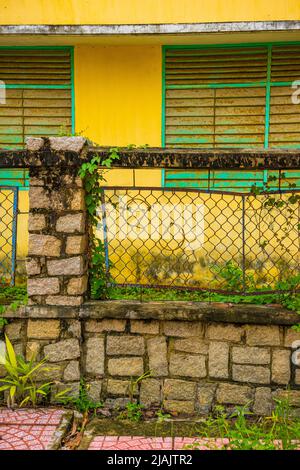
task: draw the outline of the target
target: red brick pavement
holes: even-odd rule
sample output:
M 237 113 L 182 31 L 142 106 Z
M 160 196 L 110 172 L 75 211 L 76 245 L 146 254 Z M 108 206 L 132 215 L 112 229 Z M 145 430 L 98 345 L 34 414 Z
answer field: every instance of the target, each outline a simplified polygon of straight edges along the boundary
M 55 432 L 65 412 L 64 410 L 48 409 L 41 409 L 37 410 L 29 409 L 20 409 L 16 410 L 0 409 L 0 450 L 45 450 L 51 447 Z
M 228 443 L 228 439 L 208 439 L 190 438 L 176 437 L 173 439 L 170 437 L 141 437 L 119 436 L 96 436 L 89 445 L 89 450 L 180 450 L 188 448 L 186 447 L 192 448 L 195 443 L 199 443 L 199 447 L 197 444 L 197 449 L 202 450 L 208 450 L 220 448 L 224 445 Z

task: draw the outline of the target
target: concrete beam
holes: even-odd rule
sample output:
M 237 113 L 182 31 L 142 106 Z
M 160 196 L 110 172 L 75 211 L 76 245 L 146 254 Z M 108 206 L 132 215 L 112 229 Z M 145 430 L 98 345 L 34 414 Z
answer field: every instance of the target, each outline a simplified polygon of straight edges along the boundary
M 11 36 L 18 35 L 28 35 L 33 36 L 37 35 L 58 36 L 119 36 L 138 35 L 136 36 L 147 35 L 153 36 L 160 35 L 187 35 L 203 33 L 227 33 L 248 32 L 287 31 L 300 31 L 300 21 L 284 20 L 282 21 L 271 21 L 237 22 L 207 23 L 157 24 L 149 24 L 107 25 L 45 25 L 41 24 L 31 25 L 0 25 L 0 35 L 7 35 Z

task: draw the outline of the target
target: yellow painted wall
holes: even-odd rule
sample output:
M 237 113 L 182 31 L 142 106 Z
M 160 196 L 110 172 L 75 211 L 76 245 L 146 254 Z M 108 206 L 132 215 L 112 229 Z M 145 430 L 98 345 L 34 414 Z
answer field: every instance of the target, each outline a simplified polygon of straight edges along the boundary
M 75 115 L 77 132 L 82 131 L 84 135 L 101 145 L 125 146 L 129 144 L 157 146 L 161 146 L 162 67 L 161 46 L 115 46 L 76 46 L 75 51 L 75 103 L 76 111 Z
M 19 192 L 19 202 L 18 207 L 19 211 L 17 223 L 17 259 L 22 259 L 27 256 L 28 248 L 28 223 L 29 201 L 29 191 L 24 190 Z
M 299 0 L 277 0 L 271 3 L 270 0 L 50 0 L 1 0 L 0 24 L 127 24 L 164 23 L 248 21 L 271 20 L 295 20 L 300 19 L 300 7 Z

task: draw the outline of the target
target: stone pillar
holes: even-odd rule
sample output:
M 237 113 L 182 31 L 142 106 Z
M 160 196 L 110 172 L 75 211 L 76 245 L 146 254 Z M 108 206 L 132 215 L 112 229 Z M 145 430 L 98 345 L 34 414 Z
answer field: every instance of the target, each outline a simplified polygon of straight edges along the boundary
M 70 154 L 79 154 L 78 149 L 78 138 L 60 139 L 55 138 L 38 142 L 42 139 L 32 139 L 27 143 L 29 151 L 38 151 L 39 155 L 49 152 L 52 156 L 52 163 L 48 166 L 43 164 L 39 167 L 30 168 L 29 213 L 29 246 L 27 262 L 28 287 L 29 305 L 81 306 L 87 292 L 88 278 L 87 231 L 87 216 L 85 206 L 85 197 L 82 180 L 78 176 L 79 165 L 61 161 L 59 157 L 60 146 L 64 152 L 69 151 Z M 76 151 L 71 148 L 75 145 Z M 85 145 L 83 141 L 81 148 Z M 70 144 L 71 149 L 67 150 Z

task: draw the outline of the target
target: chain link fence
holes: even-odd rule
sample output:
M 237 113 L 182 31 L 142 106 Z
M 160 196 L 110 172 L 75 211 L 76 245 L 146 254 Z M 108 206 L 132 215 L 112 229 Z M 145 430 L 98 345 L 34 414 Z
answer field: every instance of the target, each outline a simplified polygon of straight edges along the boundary
M 194 290 L 249 295 L 290 291 L 298 291 L 300 277 L 299 272 L 300 258 L 299 254 L 300 192 L 294 191 L 251 194 L 191 189 L 185 189 L 132 187 L 108 187 L 102 189 L 102 205 L 98 210 L 99 220 L 97 236 L 104 242 L 107 286 L 123 286 Z
M 16 255 L 17 222 L 18 200 L 18 187 L 0 186 L 0 284 L 5 285 L 14 285 L 15 279 Z

